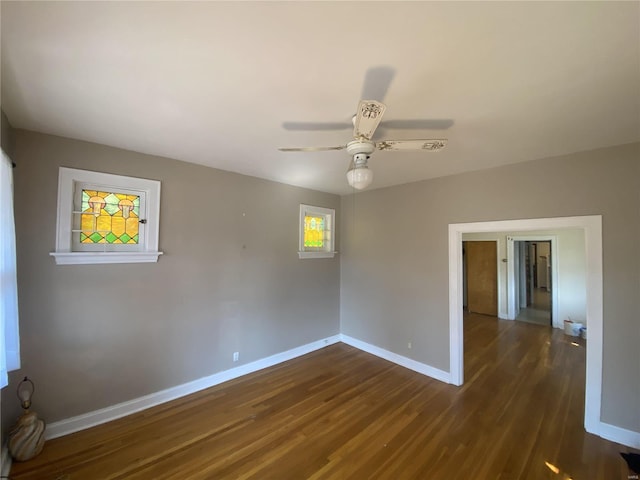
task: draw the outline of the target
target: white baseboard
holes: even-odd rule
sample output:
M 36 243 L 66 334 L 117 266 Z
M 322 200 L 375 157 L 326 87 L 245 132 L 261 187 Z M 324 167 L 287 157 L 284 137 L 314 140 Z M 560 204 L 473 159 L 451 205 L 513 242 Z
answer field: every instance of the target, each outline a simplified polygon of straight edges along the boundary
M 343 334 L 340 334 L 341 341 L 356 348 L 389 361 L 440 381 L 447 383 L 451 383 L 451 377 L 450 373 L 392 352 Z
M 10 473 L 12 462 L 12 458 L 9 453 L 7 444 L 3 444 L 1 451 L 0 472 L 0 476 L 4 478 L 4 476 L 8 478 Z
M 601 422 L 599 426 L 599 436 L 605 439 L 636 449 L 640 449 L 640 432 L 636 432 L 612 425 Z
M 180 385 L 98 410 L 48 424 L 45 434 L 47 440 L 72 433 L 129 415 L 165 402 L 179 398 L 242 376 L 298 357 L 340 341 L 340 335 L 338 334 L 283 352 L 246 364 Z
M 231 369 L 164 390 L 98 410 L 49 424 L 46 431 L 46 438 L 51 439 L 72 433 L 123 417 L 177 398 L 190 394 L 298 357 L 341 341 L 358 349 L 435 379 L 447 383 L 451 383 L 450 373 L 343 334 L 338 334 Z M 640 449 L 640 433 L 612 425 L 600 422 L 593 433 L 605 439 L 633 448 Z M 11 460 L 6 444 L 2 449 L 2 476 L 8 476 L 11 465 Z

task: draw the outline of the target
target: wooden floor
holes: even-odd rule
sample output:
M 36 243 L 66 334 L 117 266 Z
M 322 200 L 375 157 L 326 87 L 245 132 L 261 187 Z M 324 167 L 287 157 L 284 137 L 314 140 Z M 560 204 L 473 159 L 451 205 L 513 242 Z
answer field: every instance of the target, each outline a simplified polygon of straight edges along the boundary
M 465 318 L 465 386 L 455 388 L 340 343 L 274 367 L 104 425 L 48 442 L 40 456 L 26 463 L 13 463 L 12 480 L 174 479 L 371 479 L 569 479 L 628 479 L 630 474 L 618 452 L 631 450 L 583 432 L 585 364 L 585 345 L 573 346 L 560 330 L 476 315 Z
M 525 308 L 520 309 L 517 315 L 516 320 L 540 325 L 549 326 L 551 325 L 551 292 L 541 288 L 534 288 L 533 292 L 531 305 Z

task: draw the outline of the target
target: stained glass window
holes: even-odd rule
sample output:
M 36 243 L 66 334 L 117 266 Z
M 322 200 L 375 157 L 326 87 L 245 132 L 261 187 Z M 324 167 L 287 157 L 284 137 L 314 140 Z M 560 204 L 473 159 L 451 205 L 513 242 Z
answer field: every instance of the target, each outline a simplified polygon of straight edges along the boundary
M 335 254 L 335 210 L 327 208 L 301 204 L 300 206 L 299 249 L 298 254 L 299 258 L 332 258 Z
M 58 182 L 58 202 L 56 236 L 56 249 L 51 254 L 58 265 L 130 263 L 157 262 L 161 253 L 158 248 L 161 182 L 155 180 L 91 171 L 60 167 Z
M 322 248 L 324 244 L 325 222 L 324 217 L 316 216 L 305 216 L 304 223 L 304 246 L 307 247 Z
M 84 244 L 138 244 L 139 236 L 140 196 L 115 192 L 89 190 L 83 189 L 81 200 L 81 213 L 80 242 Z

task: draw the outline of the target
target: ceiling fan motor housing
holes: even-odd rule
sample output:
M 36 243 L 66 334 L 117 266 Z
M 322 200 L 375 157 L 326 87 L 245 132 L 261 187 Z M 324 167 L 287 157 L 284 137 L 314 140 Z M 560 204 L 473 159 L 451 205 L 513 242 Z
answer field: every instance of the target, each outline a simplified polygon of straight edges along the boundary
M 358 139 L 348 143 L 346 147 L 347 152 L 353 156 L 354 164 L 359 165 L 366 164 L 367 160 L 369 159 L 370 155 L 374 151 L 376 146 L 374 142 L 369 140 L 363 139 Z

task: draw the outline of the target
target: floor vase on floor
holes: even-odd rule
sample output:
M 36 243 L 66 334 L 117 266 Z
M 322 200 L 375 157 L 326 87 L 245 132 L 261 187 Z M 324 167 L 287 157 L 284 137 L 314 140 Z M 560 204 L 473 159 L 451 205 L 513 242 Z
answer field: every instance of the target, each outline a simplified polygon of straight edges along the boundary
M 16 424 L 11 430 L 9 436 L 9 450 L 13 458 L 17 461 L 26 461 L 38 455 L 43 449 L 45 438 L 44 439 L 45 424 L 43 420 L 38 418 L 36 412 L 27 412 L 21 416 Z

